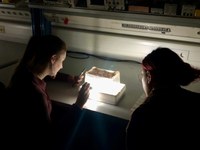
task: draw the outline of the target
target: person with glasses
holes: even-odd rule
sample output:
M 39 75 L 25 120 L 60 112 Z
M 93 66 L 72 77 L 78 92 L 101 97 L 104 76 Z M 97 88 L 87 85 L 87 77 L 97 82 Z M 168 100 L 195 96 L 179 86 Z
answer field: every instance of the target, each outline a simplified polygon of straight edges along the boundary
M 147 55 L 142 61 L 142 65 L 141 80 L 144 92 L 146 96 L 146 100 L 133 112 L 129 122 L 127 126 L 126 133 L 126 150 L 142 150 L 146 149 L 159 150 L 168 149 L 166 150 L 175 149 L 200 149 L 199 139 L 200 133 L 200 93 L 194 92 L 182 87 L 184 87 L 195 81 L 199 81 L 200 77 L 200 69 L 196 68 L 185 62 L 174 52 L 171 49 L 163 47 L 159 47 Z

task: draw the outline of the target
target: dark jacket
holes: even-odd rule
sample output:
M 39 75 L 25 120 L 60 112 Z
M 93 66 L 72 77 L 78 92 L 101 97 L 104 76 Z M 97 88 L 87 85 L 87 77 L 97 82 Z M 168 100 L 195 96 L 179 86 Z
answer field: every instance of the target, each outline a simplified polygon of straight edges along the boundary
M 50 150 L 53 149 L 64 149 L 64 143 L 67 143 L 70 135 L 77 121 L 81 111 L 79 108 L 73 105 L 71 107 L 55 103 L 52 103 L 46 91 L 46 84 L 44 81 L 37 78 L 30 72 L 25 68 L 17 72 L 13 77 L 13 79 L 7 91 L 7 106 L 9 106 L 7 112 L 7 128 L 9 132 L 8 140 L 11 142 L 12 141 L 15 143 L 14 148 L 17 149 L 35 149 L 33 150 L 40 149 Z
M 127 150 L 139 150 L 150 149 L 154 150 L 173 149 L 200 149 L 199 141 L 200 129 L 200 125 L 199 121 L 200 117 L 200 94 L 189 91 L 179 87 L 172 87 L 168 88 L 165 88 L 154 90 L 151 94 L 147 99 L 144 104 L 140 105 L 132 114 L 131 119 L 127 128 Z

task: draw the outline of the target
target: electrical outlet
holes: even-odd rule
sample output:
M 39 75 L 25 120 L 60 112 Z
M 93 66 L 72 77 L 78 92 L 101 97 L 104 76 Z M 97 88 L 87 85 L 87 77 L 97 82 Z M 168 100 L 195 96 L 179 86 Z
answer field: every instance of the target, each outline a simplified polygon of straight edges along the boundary
M 188 59 L 189 51 L 187 50 L 176 50 L 178 49 L 174 50 L 183 60 L 187 61 Z

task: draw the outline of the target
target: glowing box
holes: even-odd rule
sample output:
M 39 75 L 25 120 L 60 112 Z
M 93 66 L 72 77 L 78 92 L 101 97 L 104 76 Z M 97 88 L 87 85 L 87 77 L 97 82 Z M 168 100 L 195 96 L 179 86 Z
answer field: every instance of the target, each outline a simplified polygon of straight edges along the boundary
M 110 104 L 117 104 L 117 103 L 121 98 L 123 96 L 126 89 L 126 85 L 122 83 L 120 83 L 120 72 L 118 71 L 106 70 L 101 68 L 93 67 L 90 70 L 86 71 L 85 76 L 85 82 L 91 83 L 90 84 L 91 88 L 90 93 L 90 99 L 99 101 Z

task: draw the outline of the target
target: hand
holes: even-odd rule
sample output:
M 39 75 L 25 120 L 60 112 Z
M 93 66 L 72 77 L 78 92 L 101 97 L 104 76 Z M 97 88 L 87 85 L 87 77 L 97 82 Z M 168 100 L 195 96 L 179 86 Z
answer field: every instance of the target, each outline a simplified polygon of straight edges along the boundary
M 74 76 L 73 78 L 73 82 L 72 86 L 76 86 L 80 85 L 80 84 L 83 80 L 84 79 L 84 75 L 83 74 L 79 76 Z
M 79 108 L 83 108 L 84 104 L 86 103 L 89 96 L 90 86 L 90 84 L 86 82 L 82 85 L 82 86 L 78 94 L 77 101 L 76 99 L 75 105 L 79 107 Z

